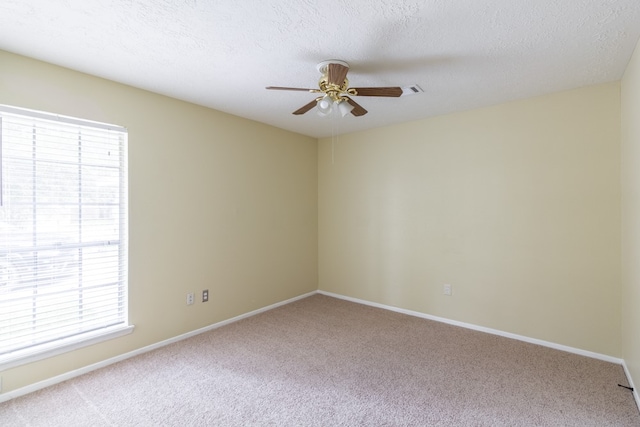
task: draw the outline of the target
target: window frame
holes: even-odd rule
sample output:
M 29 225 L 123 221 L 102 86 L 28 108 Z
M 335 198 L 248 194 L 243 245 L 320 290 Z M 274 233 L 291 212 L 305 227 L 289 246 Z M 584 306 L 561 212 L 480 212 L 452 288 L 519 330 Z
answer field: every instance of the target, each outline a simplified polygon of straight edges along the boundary
M 0 356 L 0 371 L 47 358 L 129 334 L 133 331 L 134 327 L 129 321 L 128 242 L 128 132 L 124 127 L 66 116 L 4 105 L 0 105 L 0 112 L 50 122 L 59 122 L 63 124 L 107 131 L 115 131 L 123 133 L 122 140 L 120 144 L 121 166 L 119 170 L 119 181 L 121 186 L 118 203 L 120 238 L 118 245 L 118 251 L 124 251 L 124 255 L 119 255 L 118 260 L 125 266 L 117 269 L 118 276 L 122 277 L 124 293 L 124 321 L 117 325 L 100 327 L 99 329 L 76 333 L 71 336 L 55 339 L 49 342 L 43 343 L 12 351 Z M 3 186 L 2 134 L 0 134 L 0 210 L 3 205 Z M 0 132 L 3 131 L 2 117 L 0 114 Z M 79 267 L 84 264 L 80 260 Z

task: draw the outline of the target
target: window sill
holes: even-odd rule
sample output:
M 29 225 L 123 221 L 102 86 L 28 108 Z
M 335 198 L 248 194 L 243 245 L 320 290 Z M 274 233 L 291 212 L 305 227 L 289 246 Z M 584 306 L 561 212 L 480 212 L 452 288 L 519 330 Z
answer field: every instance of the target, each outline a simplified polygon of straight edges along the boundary
M 0 356 L 0 372 L 12 368 L 25 364 L 30 363 L 61 354 L 129 334 L 133 331 L 135 325 L 129 325 L 125 326 L 119 326 L 89 333 L 61 340 L 35 348 L 14 352 L 4 356 Z

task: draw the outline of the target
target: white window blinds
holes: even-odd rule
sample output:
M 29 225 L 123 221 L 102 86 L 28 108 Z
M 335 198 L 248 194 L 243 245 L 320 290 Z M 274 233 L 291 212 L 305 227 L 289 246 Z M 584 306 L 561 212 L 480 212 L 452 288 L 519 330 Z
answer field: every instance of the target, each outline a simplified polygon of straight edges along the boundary
M 0 106 L 0 363 L 95 337 L 108 332 L 128 327 L 127 306 L 127 131 L 121 127 L 4 106 Z

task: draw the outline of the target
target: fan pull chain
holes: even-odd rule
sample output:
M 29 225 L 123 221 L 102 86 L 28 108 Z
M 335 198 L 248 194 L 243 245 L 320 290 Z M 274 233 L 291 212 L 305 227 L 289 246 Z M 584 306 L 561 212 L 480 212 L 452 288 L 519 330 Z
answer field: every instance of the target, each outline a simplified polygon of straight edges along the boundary
M 338 139 L 337 130 L 338 126 L 338 122 L 340 118 L 337 109 L 335 109 L 332 113 L 332 154 L 332 165 L 336 164 L 335 163 L 335 145 Z
M 335 144 L 335 142 L 333 136 L 332 138 L 332 149 L 331 156 L 332 163 L 330 164 L 334 165 L 335 162 L 334 161 Z

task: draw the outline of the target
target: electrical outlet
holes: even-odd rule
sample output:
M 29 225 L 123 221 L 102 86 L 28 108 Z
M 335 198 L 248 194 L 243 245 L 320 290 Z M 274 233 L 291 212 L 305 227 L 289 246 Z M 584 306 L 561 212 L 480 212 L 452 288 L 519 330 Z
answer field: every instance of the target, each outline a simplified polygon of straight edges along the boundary
M 194 293 L 188 293 L 186 299 L 186 301 L 187 305 L 191 305 L 194 304 Z
M 208 301 L 209 299 L 209 294 L 208 290 L 203 290 L 202 293 L 202 301 L 203 303 Z
M 451 296 L 452 294 L 452 288 L 450 284 L 444 284 L 443 291 L 444 295 Z

